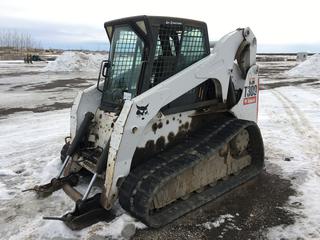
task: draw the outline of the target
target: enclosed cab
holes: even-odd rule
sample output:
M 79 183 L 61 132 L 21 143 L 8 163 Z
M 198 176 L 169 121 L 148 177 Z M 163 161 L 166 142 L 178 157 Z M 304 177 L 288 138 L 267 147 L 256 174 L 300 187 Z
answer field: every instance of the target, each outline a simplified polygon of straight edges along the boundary
M 210 54 L 207 26 L 204 22 L 184 19 L 161 17 L 140 16 L 116 20 L 105 23 L 105 28 L 110 41 L 109 71 L 103 89 L 103 94 L 101 102 L 101 108 L 107 111 L 113 111 L 120 108 L 125 99 L 131 99 L 155 86 L 180 71 Z M 174 111 L 174 108 L 181 107 L 192 109 L 192 104 L 215 97 L 201 90 L 206 83 L 197 88 L 193 89 L 165 107 L 165 110 L 169 110 Z

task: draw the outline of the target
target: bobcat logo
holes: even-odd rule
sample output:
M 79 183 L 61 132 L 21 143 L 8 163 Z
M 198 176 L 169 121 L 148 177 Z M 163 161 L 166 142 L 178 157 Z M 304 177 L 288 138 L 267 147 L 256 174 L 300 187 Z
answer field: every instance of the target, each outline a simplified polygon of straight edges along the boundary
M 137 106 L 137 110 L 136 115 L 139 116 L 143 116 L 148 114 L 148 108 L 149 104 L 148 104 L 144 106 L 138 106 L 137 104 L 136 108 Z

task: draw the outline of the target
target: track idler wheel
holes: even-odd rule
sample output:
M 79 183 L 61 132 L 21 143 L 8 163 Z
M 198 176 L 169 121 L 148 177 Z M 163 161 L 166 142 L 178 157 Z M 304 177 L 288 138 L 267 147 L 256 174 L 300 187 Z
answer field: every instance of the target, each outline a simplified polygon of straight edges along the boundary
M 230 144 L 231 148 L 231 154 L 233 157 L 237 157 L 241 155 L 247 148 L 249 144 L 249 134 L 247 130 L 246 129 L 242 129 L 239 133 L 235 138 L 231 140 Z

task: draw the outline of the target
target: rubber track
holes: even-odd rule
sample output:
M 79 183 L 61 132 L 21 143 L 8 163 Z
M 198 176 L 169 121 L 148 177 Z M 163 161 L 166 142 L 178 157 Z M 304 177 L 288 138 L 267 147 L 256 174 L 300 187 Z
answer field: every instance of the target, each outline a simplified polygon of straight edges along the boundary
M 264 165 L 264 154 L 263 143 L 259 128 L 254 122 L 236 119 L 223 120 L 223 122 L 217 122 L 201 129 L 182 143 L 155 156 L 145 164 L 133 170 L 127 177 L 121 186 L 119 193 L 119 200 L 122 207 L 144 223 L 151 227 L 157 228 L 163 226 L 187 213 L 216 198 L 254 177 L 261 171 Z M 244 128 L 248 130 L 250 137 L 248 151 L 252 158 L 252 164 L 241 171 L 239 175 L 229 177 L 228 180 L 220 181 L 213 187 L 207 186 L 203 192 L 199 193 L 194 193 L 186 200 L 179 199 L 165 207 L 151 212 L 149 208 L 156 193 L 163 186 L 171 179 L 177 176 L 187 169 L 191 168 L 197 164 L 203 159 L 214 154 L 227 143 L 229 142 Z

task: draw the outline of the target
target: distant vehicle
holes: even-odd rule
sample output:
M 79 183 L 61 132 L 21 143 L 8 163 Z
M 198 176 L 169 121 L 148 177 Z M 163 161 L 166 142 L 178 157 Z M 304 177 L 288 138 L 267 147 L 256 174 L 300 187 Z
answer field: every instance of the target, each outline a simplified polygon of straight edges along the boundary
M 31 63 L 31 64 L 35 61 L 44 61 L 44 59 L 43 59 L 38 55 L 27 54 L 24 58 L 24 62 L 27 63 Z
M 297 55 L 296 59 L 297 61 L 302 62 L 306 60 L 307 60 L 308 54 L 307 52 L 298 52 Z
M 45 61 L 38 55 L 32 55 L 32 61 Z

